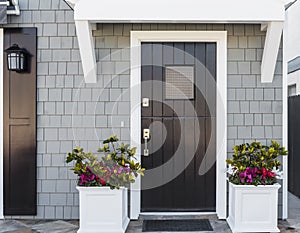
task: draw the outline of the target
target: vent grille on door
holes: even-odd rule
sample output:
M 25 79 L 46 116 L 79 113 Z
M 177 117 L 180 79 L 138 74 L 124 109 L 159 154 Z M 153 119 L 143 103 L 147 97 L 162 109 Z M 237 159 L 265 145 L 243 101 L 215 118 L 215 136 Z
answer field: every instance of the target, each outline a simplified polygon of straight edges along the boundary
M 168 99 L 194 99 L 194 67 L 192 66 L 166 66 L 165 71 L 165 98 Z

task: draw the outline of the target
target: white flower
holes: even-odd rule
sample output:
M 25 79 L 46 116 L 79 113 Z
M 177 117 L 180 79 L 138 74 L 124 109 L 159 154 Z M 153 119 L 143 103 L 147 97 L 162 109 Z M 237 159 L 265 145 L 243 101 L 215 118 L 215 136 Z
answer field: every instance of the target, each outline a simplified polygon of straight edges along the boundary
M 229 164 L 227 171 L 228 174 L 231 175 L 235 175 L 233 174 L 237 171 L 234 169 L 234 166 L 230 165 Z
M 272 170 L 273 173 L 275 173 L 277 179 L 283 179 L 283 171 L 281 171 L 278 169 L 275 168 L 275 166 Z

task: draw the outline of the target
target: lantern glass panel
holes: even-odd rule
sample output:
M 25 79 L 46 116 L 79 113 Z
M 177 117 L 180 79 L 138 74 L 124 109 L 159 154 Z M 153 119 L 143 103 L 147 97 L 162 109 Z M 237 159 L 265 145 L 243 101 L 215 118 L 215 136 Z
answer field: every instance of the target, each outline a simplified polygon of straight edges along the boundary
M 14 70 L 16 70 L 18 67 L 18 57 L 17 53 L 12 53 L 8 55 L 8 59 L 9 65 L 8 63 L 9 69 Z
M 19 60 L 20 63 L 20 67 L 19 65 L 20 69 L 20 70 L 24 70 L 25 66 L 24 68 L 25 64 L 24 66 L 25 62 L 24 54 L 22 52 L 20 55 L 20 62 Z
M 16 70 L 19 70 L 20 65 L 19 62 L 19 58 L 20 60 L 19 55 L 21 54 L 17 53 L 16 56 Z
M 7 57 L 7 64 L 9 71 L 12 67 L 12 59 L 11 54 L 8 54 Z

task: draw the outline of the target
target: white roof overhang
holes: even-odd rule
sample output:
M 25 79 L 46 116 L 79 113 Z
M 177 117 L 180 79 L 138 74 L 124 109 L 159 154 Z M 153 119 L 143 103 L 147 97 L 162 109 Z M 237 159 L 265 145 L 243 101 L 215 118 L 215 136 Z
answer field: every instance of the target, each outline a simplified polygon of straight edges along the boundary
M 74 17 L 81 56 L 84 75 L 86 81 L 91 83 L 96 82 L 96 62 L 92 32 L 96 23 L 232 23 L 261 24 L 263 30 L 267 31 L 261 69 L 262 82 L 272 82 L 278 53 L 285 16 L 284 0 L 253 0 L 249 1 L 233 0 L 187 0 L 183 1 L 175 0 L 153 0 L 149 1 L 137 0 L 111 0 L 107 1 L 91 0 L 66 0 L 70 6 L 74 8 Z

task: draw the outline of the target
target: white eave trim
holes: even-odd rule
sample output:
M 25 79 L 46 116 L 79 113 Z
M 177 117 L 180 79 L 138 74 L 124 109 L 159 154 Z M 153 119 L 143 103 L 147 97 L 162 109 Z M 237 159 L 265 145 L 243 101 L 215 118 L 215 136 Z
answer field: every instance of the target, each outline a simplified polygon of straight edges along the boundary
M 96 0 L 78 0 L 78 1 L 75 7 L 75 20 L 87 20 L 99 22 L 163 22 L 178 22 L 187 23 L 192 22 L 196 23 L 203 22 L 250 22 L 273 21 L 284 20 L 284 13 L 285 9 L 282 0 L 253 0 L 249 1 L 231 0 L 197 0 L 199 1 L 191 0 L 163 0 L 165 1 L 157 0 L 146 1 L 136 0 L 127 0 L 129 1 L 119 0 L 102 1 Z
M 133 0 L 126 1 L 122 0 L 98 1 L 100 0 L 65 0 L 74 10 L 74 19 L 75 21 L 85 81 L 89 83 L 93 83 L 97 81 L 96 62 L 93 39 L 91 31 L 95 23 L 221 23 L 225 24 L 230 23 L 262 24 L 262 29 L 267 30 L 267 34 L 264 51 L 261 71 L 262 75 L 262 82 L 271 82 L 273 79 L 276 62 L 285 15 L 284 0 L 253 0 L 249 1 L 231 0 L 187 0 L 183 1 L 177 0 L 153 0 L 149 1 Z

